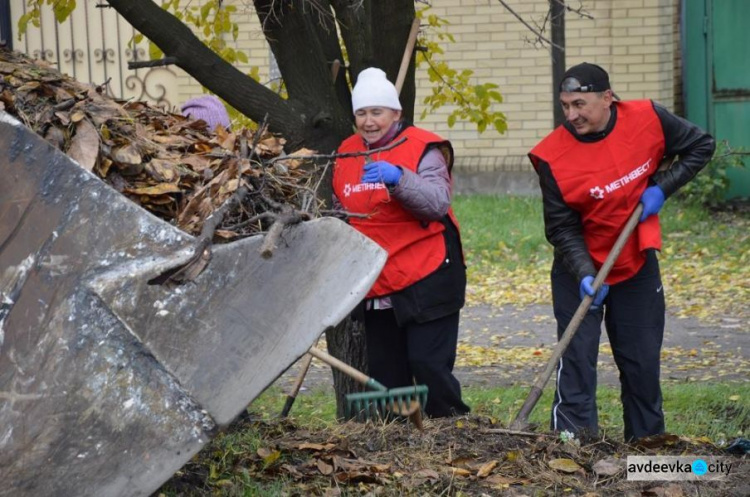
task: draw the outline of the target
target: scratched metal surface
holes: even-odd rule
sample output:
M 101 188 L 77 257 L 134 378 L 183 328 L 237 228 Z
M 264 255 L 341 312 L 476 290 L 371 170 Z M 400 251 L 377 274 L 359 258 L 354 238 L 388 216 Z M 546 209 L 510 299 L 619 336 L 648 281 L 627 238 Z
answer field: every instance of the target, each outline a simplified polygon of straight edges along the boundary
M 316 337 L 343 318 L 371 287 L 386 258 L 379 247 L 336 219 L 307 222 L 284 233 L 283 242 L 270 260 L 259 257 L 259 236 L 216 247 L 210 265 L 193 283 L 171 288 L 147 283 L 151 278 L 189 258 L 195 240 L 132 203 L 5 114 L 0 112 L 0 253 L 0 482 L 0 495 L 64 495 L 121 496 L 149 495 L 206 444 L 218 426 L 227 424 L 313 344 Z

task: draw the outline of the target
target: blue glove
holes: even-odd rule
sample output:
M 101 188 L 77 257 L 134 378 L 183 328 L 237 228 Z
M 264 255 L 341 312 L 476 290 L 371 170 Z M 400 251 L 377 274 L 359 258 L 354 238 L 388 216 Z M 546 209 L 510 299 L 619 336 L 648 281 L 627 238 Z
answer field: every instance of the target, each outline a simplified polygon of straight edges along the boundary
M 390 186 L 395 186 L 399 181 L 404 172 L 398 167 L 386 161 L 375 161 L 364 166 L 364 174 L 362 178 L 362 183 L 383 183 Z
M 639 201 L 643 204 L 643 211 L 640 217 L 640 222 L 642 222 L 650 216 L 659 212 L 665 201 L 665 196 L 663 190 L 657 185 L 646 188 Z
M 599 309 L 607 296 L 609 289 L 609 285 L 605 284 L 602 284 L 595 296 L 594 295 L 593 283 L 595 279 L 594 276 L 589 275 L 582 278 L 579 288 L 579 295 L 582 301 L 585 295 L 593 296 L 595 297 L 589 310 L 594 311 Z

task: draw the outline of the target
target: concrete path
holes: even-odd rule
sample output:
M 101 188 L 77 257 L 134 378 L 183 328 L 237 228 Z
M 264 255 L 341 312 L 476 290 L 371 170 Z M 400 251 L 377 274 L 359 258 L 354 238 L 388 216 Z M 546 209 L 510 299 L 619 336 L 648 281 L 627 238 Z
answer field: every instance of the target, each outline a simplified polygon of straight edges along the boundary
M 455 374 L 464 386 L 503 386 L 518 385 L 529 386 L 543 369 L 556 342 L 556 326 L 550 305 L 535 305 L 526 307 L 478 305 L 464 308 L 461 317 L 458 358 Z M 734 316 L 719 317 L 713 323 L 703 323 L 693 318 L 681 319 L 668 313 L 662 355 L 662 380 L 669 382 L 750 381 L 750 323 L 746 317 L 750 314 L 743 311 Z M 605 385 L 619 385 L 618 374 L 610 351 L 606 332 L 602 332 L 599 360 L 599 383 Z M 317 361 L 313 361 L 313 366 L 305 379 L 304 388 L 332 387 L 330 368 Z M 296 364 L 275 382 L 287 392 L 299 372 Z
M 497 308 L 485 305 L 464 308 L 459 339 L 459 348 L 472 348 L 465 345 L 499 348 L 516 352 L 507 354 L 506 360 L 486 367 L 459 366 L 455 371 L 463 385 L 497 385 L 530 384 L 543 369 L 556 342 L 556 324 L 550 305 L 536 305 L 523 308 L 508 306 Z M 702 323 L 695 319 L 679 319 L 668 313 L 662 355 L 662 381 L 746 381 L 750 379 L 750 323 L 742 319 L 728 316 L 718 319 L 716 323 Z M 610 350 L 606 332 L 602 332 L 599 360 L 599 384 L 619 385 L 618 375 Z

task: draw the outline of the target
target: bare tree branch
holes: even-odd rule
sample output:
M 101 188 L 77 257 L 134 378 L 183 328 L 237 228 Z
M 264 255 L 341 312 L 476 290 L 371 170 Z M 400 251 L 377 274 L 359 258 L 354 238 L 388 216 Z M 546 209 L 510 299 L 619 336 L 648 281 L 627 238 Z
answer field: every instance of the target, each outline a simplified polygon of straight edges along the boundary
M 558 49 L 564 51 L 564 47 L 562 47 L 554 43 L 550 40 L 543 36 L 542 33 L 533 27 L 528 23 L 518 14 L 503 0 L 498 0 L 501 5 L 513 15 L 524 25 L 537 36 L 537 38 Z
M 583 18 L 587 18 L 593 20 L 594 18 L 592 15 L 585 11 L 582 2 L 579 2 L 579 8 L 574 8 L 570 7 L 564 0 L 552 0 L 556 3 L 563 6 L 568 12 L 574 13 Z
M 342 158 L 356 157 L 359 156 L 368 156 L 392 149 L 401 144 L 406 140 L 406 138 L 402 138 L 395 141 L 386 146 L 361 152 L 338 153 L 328 154 L 298 155 L 297 156 L 293 155 L 279 156 L 269 160 L 265 164 L 270 165 L 278 161 L 298 159 L 305 160 L 316 160 Z

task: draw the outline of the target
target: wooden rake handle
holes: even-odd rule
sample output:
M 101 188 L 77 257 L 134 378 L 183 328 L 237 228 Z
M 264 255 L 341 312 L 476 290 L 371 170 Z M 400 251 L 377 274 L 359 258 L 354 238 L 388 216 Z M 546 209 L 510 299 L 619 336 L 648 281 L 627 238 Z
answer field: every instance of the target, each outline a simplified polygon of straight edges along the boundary
M 579 327 L 593 301 L 593 296 L 585 295 L 583 299 L 553 351 L 545 369 L 536 380 L 527 398 L 510 427 L 511 430 L 521 430 L 526 428 L 528 424 L 528 417 L 540 398 L 544 388 L 557 364 Z M 600 288 L 620 254 L 625 244 L 638 224 L 644 206 L 639 203 L 627 222 L 602 266 L 598 272 L 592 286 L 595 292 Z
M 372 378 L 351 366 L 315 347 L 311 347 L 308 352 L 312 356 L 319 359 L 366 386 L 375 390 L 386 391 L 387 388 Z

